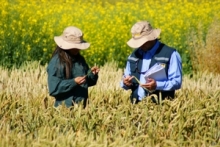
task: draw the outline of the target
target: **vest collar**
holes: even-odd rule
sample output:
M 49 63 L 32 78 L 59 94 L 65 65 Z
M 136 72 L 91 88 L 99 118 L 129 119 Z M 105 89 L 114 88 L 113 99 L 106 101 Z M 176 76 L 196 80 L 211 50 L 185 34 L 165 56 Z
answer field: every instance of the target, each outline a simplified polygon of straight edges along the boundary
M 154 55 L 157 49 L 158 49 L 160 45 L 160 41 L 158 39 L 155 44 L 152 48 L 145 52 L 140 48 L 138 48 L 138 51 L 140 55 L 144 55 L 144 54 L 148 53 L 152 55 Z

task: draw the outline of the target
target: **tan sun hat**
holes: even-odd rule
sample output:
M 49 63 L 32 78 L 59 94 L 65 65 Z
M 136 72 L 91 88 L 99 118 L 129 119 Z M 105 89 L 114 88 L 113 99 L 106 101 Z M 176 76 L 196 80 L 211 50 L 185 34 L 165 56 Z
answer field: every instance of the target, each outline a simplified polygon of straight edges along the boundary
M 145 42 L 157 39 L 160 34 L 161 30 L 159 29 L 153 29 L 150 23 L 146 21 L 141 21 L 136 23 L 132 26 L 131 30 L 132 36 L 132 38 L 126 43 L 132 48 L 138 48 L 144 44 Z
M 78 28 L 73 26 L 68 26 L 70 27 L 65 28 L 62 35 L 60 36 L 56 36 L 55 35 L 54 40 L 59 47 L 65 50 L 67 50 L 75 48 L 83 50 L 89 48 L 90 44 L 83 40 L 83 35 L 82 31 Z

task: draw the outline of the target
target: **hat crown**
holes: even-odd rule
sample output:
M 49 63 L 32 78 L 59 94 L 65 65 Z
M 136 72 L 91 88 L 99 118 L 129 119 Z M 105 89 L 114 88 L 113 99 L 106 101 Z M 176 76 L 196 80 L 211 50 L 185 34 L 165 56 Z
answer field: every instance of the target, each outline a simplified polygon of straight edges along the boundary
M 63 40 L 64 40 L 68 42 L 77 43 L 81 43 L 83 40 L 83 34 L 81 30 L 73 26 L 69 26 L 71 27 L 67 27 L 63 32 L 63 36 L 62 34 Z
M 57 46 L 58 46 L 62 49 L 66 50 L 73 49 L 79 49 L 84 50 L 88 48 L 89 48 L 90 44 L 91 43 L 89 43 L 84 40 L 83 39 L 83 35 L 82 31 L 78 28 L 74 26 L 68 26 L 70 27 L 66 27 L 63 32 L 62 35 L 58 36 L 55 36 L 54 39 L 55 43 L 56 41 Z
M 132 37 L 136 39 L 139 38 L 143 37 L 141 36 L 149 35 L 153 30 L 153 29 L 150 23 L 146 21 L 139 21 L 141 22 L 137 22 L 136 25 L 135 23 L 131 29 Z

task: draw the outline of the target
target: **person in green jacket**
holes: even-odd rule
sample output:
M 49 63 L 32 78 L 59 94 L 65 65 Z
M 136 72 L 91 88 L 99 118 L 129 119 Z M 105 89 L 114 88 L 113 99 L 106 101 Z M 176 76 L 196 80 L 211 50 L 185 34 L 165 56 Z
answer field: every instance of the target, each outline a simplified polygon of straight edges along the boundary
M 78 28 L 74 26 L 70 26 L 65 28 L 61 36 L 54 36 L 54 40 L 57 46 L 48 65 L 47 69 L 48 77 L 48 82 L 49 94 L 55 98 L 55 108 L 63 103 L 68 107 L 70 107 L 77 103 L 82 102 L 85 108 L 87 102 L 88 96 L 88 87 L 95 85 L 97 84 L 99 68 L 95 66 L 90 69 L 84 58 L 80 53 L 80 50 L 84 50 L 89 48 L 90 45 L 91 44 L 83 40 L 83 35 L 82 31 Z

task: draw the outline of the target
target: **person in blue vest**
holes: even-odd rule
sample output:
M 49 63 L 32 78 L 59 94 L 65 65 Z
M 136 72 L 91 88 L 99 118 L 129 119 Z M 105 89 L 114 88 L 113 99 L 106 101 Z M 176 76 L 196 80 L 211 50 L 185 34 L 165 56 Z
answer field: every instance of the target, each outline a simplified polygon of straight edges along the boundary
M 173 99 L 175 95 L 175 90 L 180 89 L 182 82 L 182 63 L 180 55 L 175 48 L 170 47 L 159 41 L 159 37 L 161 30 L 159 29 L 152 28 L 151 24 L 147 21 L 139 21 L 132 26 L 131 31 L 132 37 L 127 43 L 129 47 L 135 49 L 128 58 L 122 81 L 120 83 L 121 87 L 126 90 L 131 89 L 132 91 L 130 98 L 132 103 L 137 103 L 147 96 L 152 95 L 151 99 L 156 102 L 154 95 L 156 94 L 159 99 L 159 93 L 161 93 L 163 101 L 166 98 Z M 166 77 L 168 78 L 161 80 L 156 80 L 152 78 L 145 78 L 145 74 L 147 70 L 157 63 L 161 64 L 165 67 Z
M 80 53 L 81 50 L 89 49 L 90 43 L 83 40 L 83 35 L 82 31 L 78 28 L 74 26 L 70 26 L 65 28 L 61 36 L 54 36 L 54 40 L 56 44 L 56 47 L 53 54 L 51 59 L 47 67 L 48 78 L 48 82 L 49 94 L 55 98 L 55 108 L 63 103 L 68 107 L 68 108 L 82 101 L 85 108 L 87 102 L 88 96 L 88 87 L 96 85 L 98 79 L 99 67 L 94 66 L 90 69 L 84 58 Z

